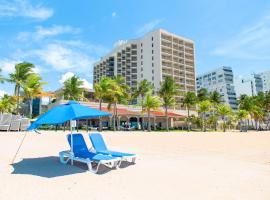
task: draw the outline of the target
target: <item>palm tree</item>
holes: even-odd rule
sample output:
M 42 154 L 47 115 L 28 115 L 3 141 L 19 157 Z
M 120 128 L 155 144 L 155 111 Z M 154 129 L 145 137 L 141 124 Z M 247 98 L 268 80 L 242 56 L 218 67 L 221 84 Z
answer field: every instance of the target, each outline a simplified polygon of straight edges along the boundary
M 151 110 L 157 110 L 162 104 L 162 103 L 159 98 L 158 96 L 153 96 L 149 94 L 146 97 L 144 102 L 143 103 L 143 112 L 147 112 L 148 120 L 148 130 L 150 133 L 151 129 L 151 125 L 150 114 Z
M 200 102 L 198 106 L 198 113 L 202 114 L 201 115 L 202 125 L 202 129 L 205 133 L 206 129 L 205 123 L 206 119 L 206 113 L 210 111 L 211 107 L 211 102 L 209 100 L 205 100 L 201 102 Z
M 19 113 L 19 110 L 20 90 L 22 86 L 22 84 L 26 81 L 27 77 L 33 73 L 33 68 L 35 67 L 32 63 L 26 62 L 22 62 L 24 63 L 19 63 L 15 65 L 15 72 L 10 74 L 9 77 L 9 82 L 14 83 L 15 83 L 14 96 L 18 97 L 17 98 L 17 113 Z
M 11 113 L 14 111 L 16 105 L 16 101 L 15 97 L 7 95 L 6 93 L 1 99 L 0 102 L 0 113 L 6 113 L 4 112 Z
M 111 83 L 112 85 L 112 79 L 111 79 L 108 77 L 103 76 L 100 81 L 99 83 L 94 84 L 94 94 L 95 98 L 97 98 L 99 102 L 99 109 L 102 110 L 102 103 L 104 99 L 105 99 L 107 95 L 108 96 L 110 85 Z M 103 130 L 102 129 L 102 123 L 100 117 L 99 119 L 99 131 Z
M 115 123 L 116 125 L 116 119 L 118 119 L 117 106 L 119 103 L 126 104 L 130 98 L 129 95 L 129 91 L 130 87 L 125 84 L 125 80 L 123 77 L 119 76 L 116 76 L 111 83 L 109 88 L 108 95 L 106 98 L 108 102 L 108 108 L 110 109 L 113 104 L 114 109 L 113 112 L 113 129 L 116 130 Z M 117 122 L 117 129 L 119 129 L 119 122 Z
M 264 103 L 264 107 L 267 117 L 267 121 L 266 128 L 267 130 L 269 125 L 270 119 L 270 91 L 269 91 L 265 93 Z
M 237 118 L 240 122 L 240 129 L 242 129 L 242 125 L 244 120 L 247 120 L 249 115 L 248 111 L 244 110 L 239 110 L 237 113 Z
M 82 99 L 83 97 L 83 93 L 84 89 L 82 88 L 83 84 L 83 83 L 78 76 L 74 75 L 74 76 L 66 80 L 63 84 L 64 84 L 63 91 L 64 99 L 67 100 L 74 100 L 78 101 Z
M 262 107 L 258 106 L 259 105 L 254 105 L 252 111 L 252 115 L 255 122 L 255 128 L 257 131 L 260 127 L 260 122 L 263 121 L 264 117 L 264 113 Z
M 29 117 L 32 118 L 32 110 L 33 98 L 37 97 L 41 94 L 42 90 L 42 86 L 47 83 L 43 82 L 41 82 L 42 79 L 40 75 L 35 73 L 30 75 L 29 75 L 26 80 L 23 84 L 22 87 L 24 91 L 25 97 L 28 100 L 29 104 Z
M 208 99 L 208 92 L 206 88 L 200 88 L 202 89 L 198 90 L 197 95 L 198 100 L 200 101 L 204 101 Z
M 177 90 L 178 86 L 175 82 L 172 77 L 166 76 L 164 81 L 161 84 L 161 85 L 160 89 L 158 93 L 161 98 L 163 101 L 163 105 L 165 109 L 166 123 L 166 128 L 167 132 L 169 130 L 168 113 L 168 108 L 171 106 L 175 105 L 175 95 L 177 94 Z
M 254 98 L 252 97 L 250 97 L 246 95 L 241 95 L 238 103 L 238 106 L 240 110 L 246 110 L 249 114 L 251 117 L 252 115 L 253 106 L 255 105 Z M 249 126 L 249 119 L 248 121 L 248 128 Z
M 215 91 L 213 92 L 211 92 L 209 96 L 210 101 L 212 104 L 214 109 L 213 111 L 213 115 L 216 115 L 217 109 L 217 105 L 218 105 L 222 102 L 222 98 L 219 92 Z M 214 126 L 215 132 L 217 129 L 217 122 Z
M 220 104 L 219 106 L 218 104 L 217 111 L 217 112 L 221 117 L 223 121 L 223 130 L 225 133 L 226 129 L 226 117 L 230 115 L 232 112 L 232 110 L 230 106 L 225 104 Z
M 183 105 L 186 106 L 188 113 L 188 131 L 190 131 L 190 108 L 194 106 L 195 104 L 196 106 L 197 101 L 197 97 L 195 93 L 193 92 L 187 91 L 189 92 L 185 93 L 183 101 Z
M 136 98 L 140 96 L 141 98 L 141 110 L 143 110 L 143 105 L 144 99 L 147 94 L 152 94 L 154 89 L 153 85 L 147 80 L 146 79 L 142 80 L 139 84 L 138 87 L 135 91 L 133 95 L 133 98 Z M 144 119 L 142 116 L 142 129 L 144 129 L 143 122 L 144 124 L 143 119 Z

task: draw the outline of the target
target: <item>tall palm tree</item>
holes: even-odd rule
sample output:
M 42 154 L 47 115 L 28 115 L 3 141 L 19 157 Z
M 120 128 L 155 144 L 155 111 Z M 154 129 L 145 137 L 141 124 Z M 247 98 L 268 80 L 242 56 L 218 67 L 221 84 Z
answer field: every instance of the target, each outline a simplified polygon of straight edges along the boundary
M 247 120 L 249 115 L 248 111 L 244 110 L 239 110 L 237 113 L 237 118 L 240 122 L 240 129 L 242 129 L 242 127 L 243 121 Z
M 266 127 L 267 130 L 270 122 L 270 91 L 269 91 L 265 93 L 264 103 L 264 107 L 266 114 L 266 115 L 267 122 Z
M 74 76 L 66 80 L 63 84 L 64 84 L 63 91 L 64 99 L 67 100 L 74 100 L 78 101 L 82 99 L 83 99 L 83 93 L 84 89 L 82 88 L 83 84 L 83 82 L 78 76 L 74 75 Z
M 1 99 L 0 102 L 0 113 L 6 113 L 4 112 L 11 113 L 14 111 L 14 110 L 16 106 L 16 101 L 15 97 L 7 95 L 6 93 Z
M 146 97 L 144 102 L 143 103 L 143 112 L 147 112 L 148 120 L 148 130 L 150 133 L 151 129 L 151 123 L 150 114 L 151 110 L 157 110 L 162 104 L 162 103 L 159 98 L 158 96 L 153 96 L 149 94 Z
M 166 124 L 166 128 L 167 132 L 169 130 L 168 113 L 168 108 L 175 105 L 175 97 L 177 93 L 177 90 L 178 86 L 175 82 L 172 77 L 170 77 L 166 76 L 164 81 L 161 84 L 161 85 L 160 89 L 158 93 L 161 98 L 163 101 L 163 105 L 165 109 Z
M 223 121 L 223 132 L 227 131 L 226 130 L 226 117 L 230 115 L 232 112 L 232 110 L 230 106 L 225 104 L 220 104 L 219 106 L 218 104 L 217 111 L 217 112 L 221 117 Z
M 41 82 L 42 79 L 40 75 L 35 73 L 30 75 L 29 75 L 26 80 L 23 84 L 22 87 L 24 91 L 25 97 L 28 100 L 29 104 L 29 117 L 32 118 L 32 108 L 33 100 L 34 98 L 39 96 L 41 93 L 43 89 L 42 88 L 43 85 L 47 83 L 43 82 Z
M 141 103 L 140 101 L 141 106 L 141 110 L 143 110 L 143 103 L 146 95 L 148 94 L 152 94 L 154 89 L 153 85 L 147 80 L 146 79 L 142 80 L 139 84 L 138 87 L 135 91 L 133 95 L 133 98 L 136 98 L 140 96 L 141 98 Z M 143 123 L 144 123 L 143 119 L 144 119 L 142 116 L 142 129 L 144 129 Z
M 219 92 L 215 91 L 213 93 L 212 91 L 209 95 L 209 99 L 212 104 L 214 109 L 213 110 L 213 115 L 216 115 L 217 110 L 217 106 L 222 102 L 222 97 Z M 217 122 L 214 126 L 215 132 L 217 129 Z
M 190 131 L 190 110 L 195 104 L 196 106 L 197 101 L 197 97 L 195 93 L 190 91 L 188 91 L 188 92 L 184 94 L 183 105 L 186 106 L 188 113 L 188 131 Z
M 14 83 L 15 83 L 14 96 L 16 96 L 17 100 L 17 113 L 19 113 L 20 90 L 22 86 L 22 84 L 26 81 L 27 77 L 33 73 L 34 64 L 27 62 L 22 62 L 24 63 L 19 63 L 15 65 L 15 72 L 10 74 L 9 77 L 9 82 Z
M 210 111 L 211 107 L 211 102 L 209 100 L 205 100 L 201 102 L 198 105 L 198 113 L 200 113 L 201 117 L 202 125 L 202 129 L 205 133 L 206 129 L 206 124 L 205 126 L 206 120 L 206 113 Z
M 201 88 L 201 89 L 197 91 L 197 97 L 199 101 L 204 101 L 208 99 L 208 92 L 206 88 Z
M 110 109 L 113 104 L 113 129 L 116 130 L 116 125 L 115 127 L 116 121 L 117 118 L 118 120 L 117 106 L 119 103 L 126 104 L 130 98 L 129 93 L 130 87 L 125 84 L 125 80 L 123 77 L 119 76 L 118 76 L 114 78 L 110 85 L 108 95 L 106 98 L 108 102 L 108 108 Z M 119 122 L 117 122 L 117 129 L 119 129 Z
M 94 84 L 94 94 L 95 98 L 97 98 L 99 102 L 99 109 L 102 110 L 102 103 L 103 101 L 108 95 L 110 87 L 110 84 L 112 84 L 112 79 L 108 77 L 103 76 L 100 81 L 99 83 Z M 102 125 L 101 118 L 99 118 L 99 131 L 103 130 L 102 129 Z
M 251 117 L 252 115 L 253 106 L 255 105 L 254 98 L 252 97 L 250 97 L 246 95 L 241 95 L 238 103 L 238 106 L 240 110 L 246 110 L 249 114 Z M 248 121 L 248 128 L 249 126 L 249 119 Z

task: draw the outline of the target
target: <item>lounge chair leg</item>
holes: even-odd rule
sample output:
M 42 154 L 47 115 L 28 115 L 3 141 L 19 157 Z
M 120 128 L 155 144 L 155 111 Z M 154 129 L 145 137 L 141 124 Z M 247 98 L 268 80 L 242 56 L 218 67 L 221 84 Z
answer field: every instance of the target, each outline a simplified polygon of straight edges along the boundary
M 88 167 L 88 171 L 89 171 L 96 174 L 98 171 L 100 165 L 100 161 L 98 164 L 95 170 L 92 166 L 92 162 L 89 160 L 88 164 L 87 162 Z

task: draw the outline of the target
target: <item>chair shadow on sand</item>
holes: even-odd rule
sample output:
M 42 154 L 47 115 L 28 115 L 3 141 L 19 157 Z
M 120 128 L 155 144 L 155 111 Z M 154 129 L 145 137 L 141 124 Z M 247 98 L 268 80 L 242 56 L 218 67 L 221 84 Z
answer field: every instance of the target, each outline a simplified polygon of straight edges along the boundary
M 88 171 L 87 165 L 79 162 L 74 162 L 73 167 L 70 163 L 66 164 L 61 164 L 59 161 L 59 157 L 54 156 L 50 156 L 48 157 L 30 158 L 26 158 L 19 162 L 12 164 L 13 170 L 12 174 L 21 174 L 32 175 L 47 178 L 52 178 L 82 173 L 92 173 Z M 98 174 L 100 175 L 103 174 L 107 173 L 112 170 L 104 166 L 100 166 Z

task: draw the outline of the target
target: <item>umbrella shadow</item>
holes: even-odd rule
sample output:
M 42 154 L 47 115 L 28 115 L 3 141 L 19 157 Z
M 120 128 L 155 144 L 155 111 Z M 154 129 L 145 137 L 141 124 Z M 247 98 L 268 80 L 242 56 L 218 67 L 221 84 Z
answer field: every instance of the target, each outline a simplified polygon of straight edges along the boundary
M 32 175 L 47 178 L 52 178 L 70 175 L 76 174 L 83 173 L 87 172 L 88 169 L 86 164 L 76 162 L 75 161 L 73 166 L 69 164 L 71 163 L 65 164 L 63 164 L 59 162 L 59 157 L 54 156 L 50 156 L 48 157 L 30 158 L 26 158 L 21 161 L 17 163 L 12 164 L 13 170 L 12 174 L 21 174 Z M 100 166 L 100 169 L 98 174 L 104 174 L 110 171 L 109 169 L 104 166 Z

